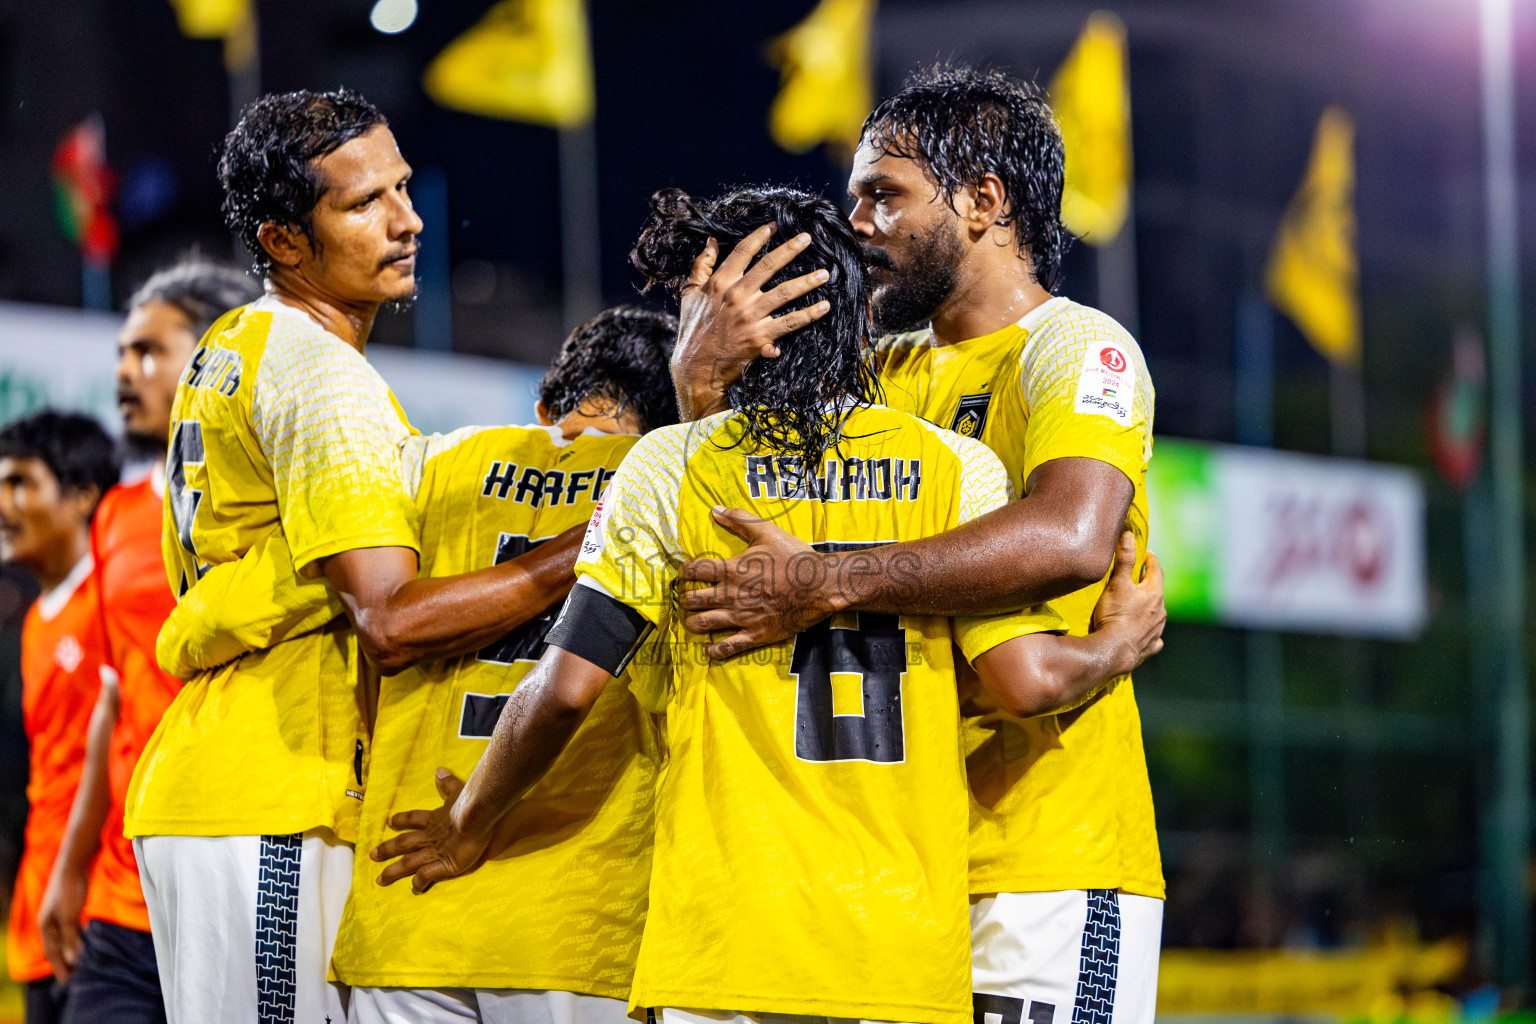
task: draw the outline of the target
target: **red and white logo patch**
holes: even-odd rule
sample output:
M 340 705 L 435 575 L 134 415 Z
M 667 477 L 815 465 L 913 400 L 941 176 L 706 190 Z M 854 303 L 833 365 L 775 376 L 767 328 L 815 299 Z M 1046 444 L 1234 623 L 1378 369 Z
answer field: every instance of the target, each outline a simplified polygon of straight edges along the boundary
M 1135 391 L 1135 379 L 1129 372 L 1130 363 L 1128 347 L 1113 343 L 1105 344 L 1101 340 L 1096 346 L 1092 343 L 1084 347 L 1073 411 L 1080 413 L 1108 416 L 1122 425 L 1130 425 Z

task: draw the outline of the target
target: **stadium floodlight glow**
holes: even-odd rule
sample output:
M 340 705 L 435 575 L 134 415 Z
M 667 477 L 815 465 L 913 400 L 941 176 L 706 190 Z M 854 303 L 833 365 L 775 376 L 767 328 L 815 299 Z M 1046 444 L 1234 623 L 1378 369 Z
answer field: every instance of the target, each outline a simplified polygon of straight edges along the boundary
M 386 34 L 396 34 L 409 28 L 415 21 L 418 11 L 418 0 L 377 0 L 370 13 L 370 23 L 376 30 Z

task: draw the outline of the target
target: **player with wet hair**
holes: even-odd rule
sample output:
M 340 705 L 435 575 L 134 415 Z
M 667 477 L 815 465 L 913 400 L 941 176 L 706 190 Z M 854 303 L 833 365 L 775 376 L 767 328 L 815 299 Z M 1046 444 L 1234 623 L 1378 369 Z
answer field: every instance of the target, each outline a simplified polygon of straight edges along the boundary
M 277 616 L 335 598 L 344 614 L 187 680 L 138 762 L 128 795 L 124 829 L 133 837 L 170 1021 L 340 1020 L 344 992 L 327 978 L 331 949 L 351 876 L 352 850 L 366 779 L 372 696 L 364 657 L 382 672 L 397 672 L 420 657 L 473 650 L 545 610 L 567 587 L 579 530 L 515 559 L 454 578 L 418 579 L 419 515 L 401 480 L 399 449 L 415 433 L 385 383 L 362 354 L 380 306 L 411 299 L 421 223 L 409 200 L 410 172 L 382 113 L 359 94 L 344 90 L 266 95 L 249 106 L 223 145 L 218 167 L 227 224 L 245 244 L 262 276 L 266 294 L 216 320 L 193 353 L 172 404 L 162 545 L 171 589 L 184 595 L 213 567 L 258 551 Z
M 1099 311 L 1056 295 L 1066 237 L 1059 218 L 1064 169 L 1060 133 L 1039 90 L 997 71 L 944 64 L 920 71 L 868 116 L 849 177 L 852 230 L 886 259 L 873 273 L 872 312 L 882 330 L 915 332 L 884 339 L 882 381 L 888 403 L 985 442 L 1003 462 L 1018 500 L 951 532 L 863 554 L 860 572 L 844 572 L 849 556 L 822 555 L 823 572 L 805 573 L 806 544 L 772 525 L 722 512 L 717 520 L 752 542 L 742 557 L 685 566 L 683 579 L 716 583 L 685 594 L 691 629 L 723 635 L 710 652 L 723 657 L 778 639 L 837 613 L 977 614 L 1023 608 L 1061 623 L 1061 642 L 1028 641 L 1027 672 L 1056 677 L 1080 654 L 1071 645 L 1088 632 L 1123 530 L 1133 534 L 1138 566 L 1147 544 L 1146 466 L 1152 450 L 1153 387 L 1139 346 L 1120 325 Z M 1015 1016 L 1036 1005 L 1089 1020 L 1102 1011 L 1130 1024 L 1148 1024 L 1153 1017 L 1164 886 L 1136 702 L 1129 675 L 1116 677 L 1068 713 L 1026 718 L 1001 712 L 973 681 L 967 691 L 967 753 L 974 806 L 970 844 L 976 1011 Z M 736 266 L 721 279 L 708 257 L 696 269 L 697 290 L 685 301 L 679 350 L 710 366 L 737 366 L 744 357 L 772 353 L 737 297 Z M 700 402 L 722 382 L 691 375 Z
M 404 888 L 375 885 L 376 866 L 358 858 L 332 961 L 337 979 L 352 986 L 348 1018 L 356 1023 L 573 1020 L 622 1024 L 645 909 L 658 752 L 653 722 L 623 687 L 614 687 L 586 724 L 577 749 L 515 821 L 519 841 L 468 883 L 425 905 Z M 678 418 L 668 368 L 677 322 L 665 313 L 627 305 L 603 312 L 572 332 L 541 383 L 537 426 L 473 427 L 407 440 L 401 470 L 421 517 L 421 569 L 425 576 L 448 576 L 503 562 L 588 519 L 612 474 L 641 434 Z M 454 790 L 482 753 L 501 708 L 540 654 L 552 615 L 545 613 L 465 656 L 426 659 L 380 681 L 358 840 L 370 847 L 386 838 L 389 816 Z M 267 568 L 283 538 L 280 531 L 236 561 L 213 565 L 185 597 L 162 629 L 158 654 L 167 669 L 187 677 L 333 619 L 342 608 L 326 593 L 309 609 L 277 600 Z
M 1037 617 L 848 616 L 775 644 L 758 656 L 716 663 L 681 623 L 676 571 L 689 554 L 744 546 L 710 518 L 714 507 L 737 504 L 824 552 L 841 552 L 850 564 L 881 545 L 950 529 L 1007 502 L 1007 476 L 984 445 L 882 405 L 867 363 L 869 332 L 863 247 L 835 204 L 790 188 L 742 188 L 704 203 L 672 190 L 660 193 L 631 259 L 651 283 L 682 292 L 701 250 L 737 242 L 768 221 L 782 240 L 798 240 L 790 258 L 748 280 L 765 294 L 824 267 L 816 288 L 794 299 L 804 310 L 825 301 L 827 313 L 779 340 L 780 358 L 755 360 L 692 421 L 651 432 L 628 454 L 588 529 L 573 590 L 547 639 L 547 651 L 502 712 L 489 747 L 464 788 L 447 789 L 444 807 L 395 815 L 390 824 L 406 831 L 377 848 L 386 884 L 412 876 L 415 891 L 481 867 L 519 833 L 517 819 L 558 759 L 583 752 L 579 730 L 625 670 L 652 669 L 632 684 L 648 709 L 663 714 L 668 763 L 658 790 L 651 897 L 628 1002 L 674 1024 L 786 1015 L 798 1020 L 841 1018 L 963 1024 L 971 1019 L 965 842 L 967 808 L 953 648 L 972 660 L 992 700 L 1014 714 L 1032 713 L 1040 692 L 1016 660 L 1022 642 L 1053 625 Z M 1125 606 L 1084 642 L 1091 650 L 1072 700 L 1143 658 L 1161 627 L 1160 591 L 1129 585 L 1129 559 L 1118 574 Z

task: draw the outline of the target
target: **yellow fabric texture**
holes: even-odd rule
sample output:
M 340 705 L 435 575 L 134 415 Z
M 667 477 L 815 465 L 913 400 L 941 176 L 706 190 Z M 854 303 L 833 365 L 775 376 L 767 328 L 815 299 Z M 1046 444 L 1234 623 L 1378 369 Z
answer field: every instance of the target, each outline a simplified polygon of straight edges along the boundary
M 972 1020 L 965 860 L 967 817 L 950 620 L 941 617 L 839 616 L 794 638 L 728 662 L 714 664 L 703 651 L 710 639 L 685 632 L 676 613 L 676 568 L 686 556 L 738 554 L 746 545 L 709 516 L 713 504 L 747 509 L 809 542 L 863 545 L 932 536 L 1007 501 L 1003 469 L 986 447 L 882 406 L 850 413 L 839 445 L 807 481 L 796 459 L 760 452 L 741 440 L 741 420 L 732 412 L 656 431 L 644 437 L 619 469 L 588 532 L 577 567 L 578 586 L 597 585 L 656 625 L 671 671 L 653 674 L 643 699 L 664 712 L 668 763 L 660 783 L 649 910 L 630 1007 L 680 1006 L 700 1009 L 958 1024 Z
M 1074 47 L 1050 83 L 1049 96 L 1062 133 L 1064 152 L 1064 186 L 1061 205 L 1062 220 L 1070 231 L 1092 245 L 1105 246 L 1117 236 L 1129 212 L 1132 159 L 1129 88 L 1126 67 L 1126 36 L 1124 24 L 1114 15 L 1100 10 L 1091 15 Z
M 803 153 L 826 141 L 850 153 L 857 147 L 864 121 L 873 106 L 873 79 L 869 51 L 876 0 L 820 0 L 808 17 L 769 45 L 769 57 L 781 70 L 781 87 L 769 110 L 769 131 L 776 144 L 789 152 Z
M 1353 120 L 1344 109 L 1332 105 L 1321 114 L 1305 174 L 1284 215 L 1274 241 L 1266 270 L 1266 288 L 1273 304 L 1293 320 L 1315 350 L 1337 365 L 1358 366 L 1361 358 L 1361 322 L 1358 293 L 1358 264 L 1355 247 L 1356 221 L 1354 209 L 1355 173 Z
M 564 128 L 578 127 L 591 121 L 596 101 L 584 0 L 499 0 L 477 24 L 449 44 L 429 65 L 423 77 L 423 88 L 440 105 L 469 113 Z
M 968 774 L 972 795 L 970 888 L 973 893 L 1108 888 L 1162 899 L 1164 887 L 1138 712 L 1130 676 L 1117 677 L 1072 711 L 1025 720 L 1001 713 L 966 666 L 961 669 Z M 887 402 L 945 427 L 955 425 L 980 437 L 1003 461 L 1014 494 L 1026 495 L 1029 476 L 1043 463 L 1063 457 L 1087 457 L 1107 462 L 1123 471 L 1136 488 L 1126 524 L 1136 535 L 1138 565 L 1145 559 L 1148 532 L 1145 468 L 1151 455 L 1154 393 L 1139 345 L 1108 315 L 1058 297 L 1021 322 L 988 335 L 947 346 L 908 342 L 890 346 L 881 376 Z M 1024 613 L 1046 627 L 1085 636 L 1104 581 Z M 983 628 L 967 644 L 997 640 Z M 1003 619 L 1003 636 L 1014 628 Z
M 383 888 L 375 881 L 382 867 L 365 854 L 395 832 L 385 824 L 395 812 L 441 805 L 434 774 L 441 765 L 466 780 L 488 744 L 503 695 L 510 694 L 537 660 L 549 619 L 539 618 L 474 654 L 419 664 L 382 681 L 353 882 L 334 953 L 334 974 L 348 985 L 549 989 L 627 998 L 645 914 L 658 757 L 656 725 L 624 685 L 609 686 L 550 773 L 509 813 L 519 825 L 517 842 L 468 877 L 447 881 L 416 897 L 406 882 Z M 589 519 L 602 486 L 637 439 L 631 435 L 581 435 L 567 443 L 543 427 L 469 429 L 407 445 L 423 458 L 416 498 L 422 518 L 422 573 L 433 576 L 455 575 L 492 566 Z
M 322 627 L 344 614 L 344 607 L 322 577 L 299 575 L 293 566 L 291 554 L 282 532 L 276 529 L 250 549 L 238 560 L 206 567 L 198 583 L 181 596 L 157 637 L 156 658 L 162 670 L 185 681 L 205 670 L 217 668 L 249 652 L 270 647 L 285 640 Z
M 237 560 L 281 529 L 301 570 L 324 556 L 359 547 L 417 547 L 417 515 L 399 475 L 399 447 L 413 432 L 383 381 L 361 354 L 302 314 L 269 297 L 220 318 L 195 350 L 173 402 L 163 549 L 173 592 L 193 587 L 206 566 Z M 323 826 L 352 841 L 361 799 L 366 743 L 357 641 L 343 619 L 188 679 L 139 759 L 127 800 L 125 827 L 128 836 L 289 834 Z M 292 599 L 312 608 L 313 593 L 295 585 Z

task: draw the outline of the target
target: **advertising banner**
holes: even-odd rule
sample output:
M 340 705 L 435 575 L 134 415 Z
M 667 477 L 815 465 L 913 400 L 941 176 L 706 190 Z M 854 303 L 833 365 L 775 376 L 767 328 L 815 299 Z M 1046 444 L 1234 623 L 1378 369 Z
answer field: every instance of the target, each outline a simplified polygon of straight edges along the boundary
M 1424 496 L 1419 478 L 1408 468 L 1234 446 L 1213 445 L 1158 438 L 1148 475 L 1152 546 L 1166 567 L 1166 597 L 1170 618 L 1255 628 L 1409 639 L 1420 631 L 1425 619 Z

